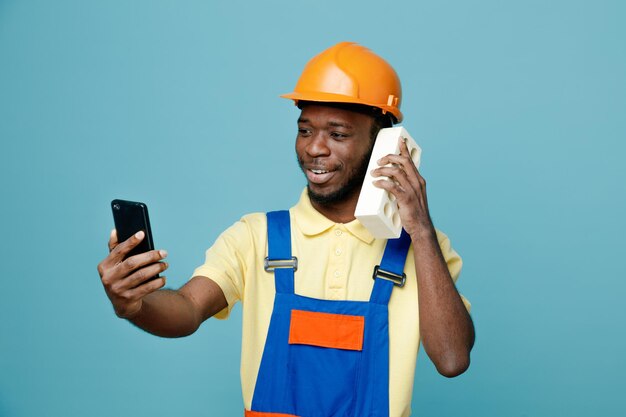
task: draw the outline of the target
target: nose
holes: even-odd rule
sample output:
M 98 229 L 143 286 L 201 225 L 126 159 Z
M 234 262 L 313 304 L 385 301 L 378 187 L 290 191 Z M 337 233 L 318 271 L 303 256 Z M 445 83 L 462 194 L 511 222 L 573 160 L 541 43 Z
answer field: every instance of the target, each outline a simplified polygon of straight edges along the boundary
M 327 156 L 330 154 L 330 150 L 328 146 L 327 141 L 322 132 L 318 132 L 310 138 L 310 140 L 305 149 L 307 153 L 312 157 L 316 157 Z

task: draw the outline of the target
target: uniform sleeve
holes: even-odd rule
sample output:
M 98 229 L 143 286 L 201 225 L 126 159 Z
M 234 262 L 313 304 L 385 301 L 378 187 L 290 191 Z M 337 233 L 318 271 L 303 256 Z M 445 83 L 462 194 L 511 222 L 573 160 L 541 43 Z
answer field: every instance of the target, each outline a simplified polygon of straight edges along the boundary
M 443 232 L 436 230 L 438 240 L 444 259 L 445 260 L 451 276 L 456 285 L 456 283 L 459 277 L 463 263 L 461 258 L 457 252 L 452 248 L 450 240 Z M 460 295 L 462 300 L 468 311 L 471 309 L 471 304 L 461 293 Z
M 253 251 L 253 245 L 249 226 L 244 218 L 234 224 L 220 235 L 212 246 L 207 250 L 204 264 L 194 270 L 193 276 L 201 276 L 206 277 L 216 282 L 223 292 L 228 303 L 227 307 L 214 316 L 219 319 L 227 319 L 234 304 L 242 298 L 247 270 Z

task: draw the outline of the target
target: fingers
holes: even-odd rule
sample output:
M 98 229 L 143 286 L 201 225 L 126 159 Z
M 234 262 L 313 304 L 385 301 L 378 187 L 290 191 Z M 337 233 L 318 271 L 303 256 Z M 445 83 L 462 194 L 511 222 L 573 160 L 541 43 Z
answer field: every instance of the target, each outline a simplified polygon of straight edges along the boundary
M 411 158 L 406 142 L 402 140 L 399 144 L 399 155 L 390 154 L 385 156 L 378 161 L 379 167 L 371 171 L 372 177 L 383 177 L 374 182 L 374 185 L 387 191 L 396 198 L 403 228 L 412 236 L 425 231 L 433 230 L 432 222 L 429 214 L 426 189 L 426 183 Z
M 400 140 L 399 146 L 400 154 L 398 155 L 390 154 L 383 157 L 377 163 L 382 166 L 372 171 L 372 176 L 377 177 L 383 176 L 388 177 L 389 181 L 394 183 L 402 189 L 406 191 L 410 189 L 417 190 L 425 186 L 425 182 L 412 160 L 407 146 L 405 140 Z M 381 184 L 382 179 L 378 181 L 374 184 Z M 391 191 L 388 187 L 380 187 Z
M 400 152 L 398 155 L 392 154 L 387 155 L 381 158 L 378 162 L 379 165 L 383 166 L 391 164 L 402 166 L 407 173 L 415 172 L 419 174 L 417 169 L 410 156 L 408 148 L 404 140 L 400 140 L 399 147 Z
M 404 166 L 398 163 L 377 168 L 372 171 L 372 177 L 387 177 L 387 179 L 382 178 L 374 183 L 387 182 L 389 186 L 395 186 L 395 187 L 405 191 L 420 189 L 420 180 L 415 170 L 414 169 L 408 172 Z
M 112 229 L 108 243 L 109 252 L 111 252 L 118 244 L 117 234 L 116 229 Z
M 144 281 L 155 276 L 159 272 L 159 268 L 146 268 L 146 271 L 139 273 L 133 274 L 133 277 L 130 277 L 111 286 L 110 290 L 113 297 L 120 300 L 124 303 L 133 303 L 148 294 L 164 286 L 166 281 L 166 277 L 160 277 L 153 280 Z M 136 285 L 126 285 L 131 282 Z
M 112 231 L 109 240 L 109 248 L 110 252 L 108 256 L 99 264 L 97 268 L 101 278 L 104 278 L 105 272 L 113 268 L 118 264 L 123 261 L 124 257 L 135 247 L 142 241 L 145 236 L 143 231 L 138 232 L 125 241 L 118 244 L 116 231 Z
M 168 263 L 161 261 L 168 256 L 166 250 L 154 250 L 125 258 L 131 250 L 137 246 L 146 236 L 142 230 L 123 242 L 119 243 L 117 233 L 113 230 L 110 236 L 108 244 L 110 253 L 97 267 L 106 293 L 113 305 L 114 309 L 119 317 L 129 317 L 140 311 L 142 304 L 142 298 L 148 294 L 157 290 L 165 285 L 165 277 L 153 278 L 168 268 Z
M 143 267 L 147 265 L 153 264 L 162 260 L 167 257 L 167 251 L 163 250 L 153 250 L 132 256 L 126 259 L 121 263 L 117 266 L 123 271 L 127 273 L 125 275 L 131 272 Z
M 374 185 L 387 191 L 397 199 L 399 208 L 405 208 L 401 211 L 401 215 L 412 216 L 416 213 L 425 211 L 427 206 L 426 199 L 425 181 L 418 171 L 410 156 L 408 148 L 405 141 L 401 140 L 399 144 L 400 155 L 390 154 L 385 156 L 378 161 L 378 165 L 383 165 L 371 171 L 372 177 L 383 177 L 374 182 Z M 403 224 L 409 219 L 404 218 Z
M 138 313 L 142 306 L 144 297 L 149 294 L 159 289 L 164 286 L 166 281 L 165 277 L 160 277 L 160 278 L 150 281 L 140 286 L 117 293 L 111 293 L 109 296 L 112 302 L 117 316 L 123 318 L 130 318 Z
M 164 258 L 167 254 L 165 251 L 151 251 L 147 253 L 130 257 L 130 266 L 124 264 L 126 261 L 107 271 L 102 276 L 102 282 L 108 297 L 111 301 L 118 316 L 128 318 L 141 308 L 142 298 L 146 295 L 157 290 L 165 285 L 165 277 L 153 278 L 167 269 L 169 265 L 165 262 L 153 262 L 155 260 Z M 146 265 L 144 264 L 147 262 L 152 262 Z
M 144 282 L 156 276 L 167 269 L 169 266 L 167 262 L 156 262 L 136 270 L 125 278 L 119 281 L 116 285 L 115 290 L 119 292 L 127 289 L 131 289 L 141 285 Z
M 128 299 L 133 301 L 141 299 L 147 295 L 161 288 L 165 285 L 166 281 L 166 277 L 160 277 L 137 287 L 127 290 L 126 295 Z
M 103 261 L 98 264 L 97 269 L 101 278 L 102 278 L 108 269 L 114 265 L 111 260 L 111 253 L 115 248 L 118 245 L 116 229 L 113 229 L 110 234 L 109 240 L 108 242 L 109 254 Z
M 147 252 L 132 256 L 119 263 L 112 267 L 110 271 L 111 281 L 126 281 L 133 276 L 137 278 L 138 282 L 135 282 L 135 285 L 167 269 L 168 264 L 161 261 L 167 257 L 167 251 L 163 250 L 152 250 Z M 125 287 L 131 287 L 131 285 L 124 284 Z M 150 267 L 149 271 L 145 270 Z M 103 281 L 106 279 L 103 276 Z
M 143 231 L 139 231 L 125 241 L 115 246 L 110 253 L 110 257 L 117 263 L 121 262 L 123 258 L 145 238 L 145 234 Z

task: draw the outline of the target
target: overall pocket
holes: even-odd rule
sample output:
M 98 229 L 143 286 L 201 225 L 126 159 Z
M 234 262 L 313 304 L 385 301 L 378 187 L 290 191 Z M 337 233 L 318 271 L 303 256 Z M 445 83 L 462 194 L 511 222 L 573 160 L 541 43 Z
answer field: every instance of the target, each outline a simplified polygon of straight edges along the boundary
M 288 365 L 290 386 L 286 387 L 290 392 L 296 414 L 306 416 L 352 416 L 354 412 L 354 402 L 361 364 L 365 320 L 365 316 L 336 314 L 297 310 L 292 310 L 289 333 L 289 360 Z

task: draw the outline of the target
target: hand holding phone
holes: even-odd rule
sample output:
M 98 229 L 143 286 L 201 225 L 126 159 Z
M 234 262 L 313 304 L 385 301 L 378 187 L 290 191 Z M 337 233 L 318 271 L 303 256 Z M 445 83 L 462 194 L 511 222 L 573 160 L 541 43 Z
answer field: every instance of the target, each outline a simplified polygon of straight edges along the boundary
M 104 288 L 118 316 L 128 318 L 136 314 L 141 308 L 144 296 L 162 287 L 165 283 L 165 278 L 159 278 L 159 273 L 167 269 L 168 265 L 161 261 L 168 255 L 164 250 L 153 250 L 152 234 L 145 204 L 122 200 L 113 200 L 111 205 L 116 226 L 116 231 L 112 232 L 109 242 L 109 255 L 97 266 Z

